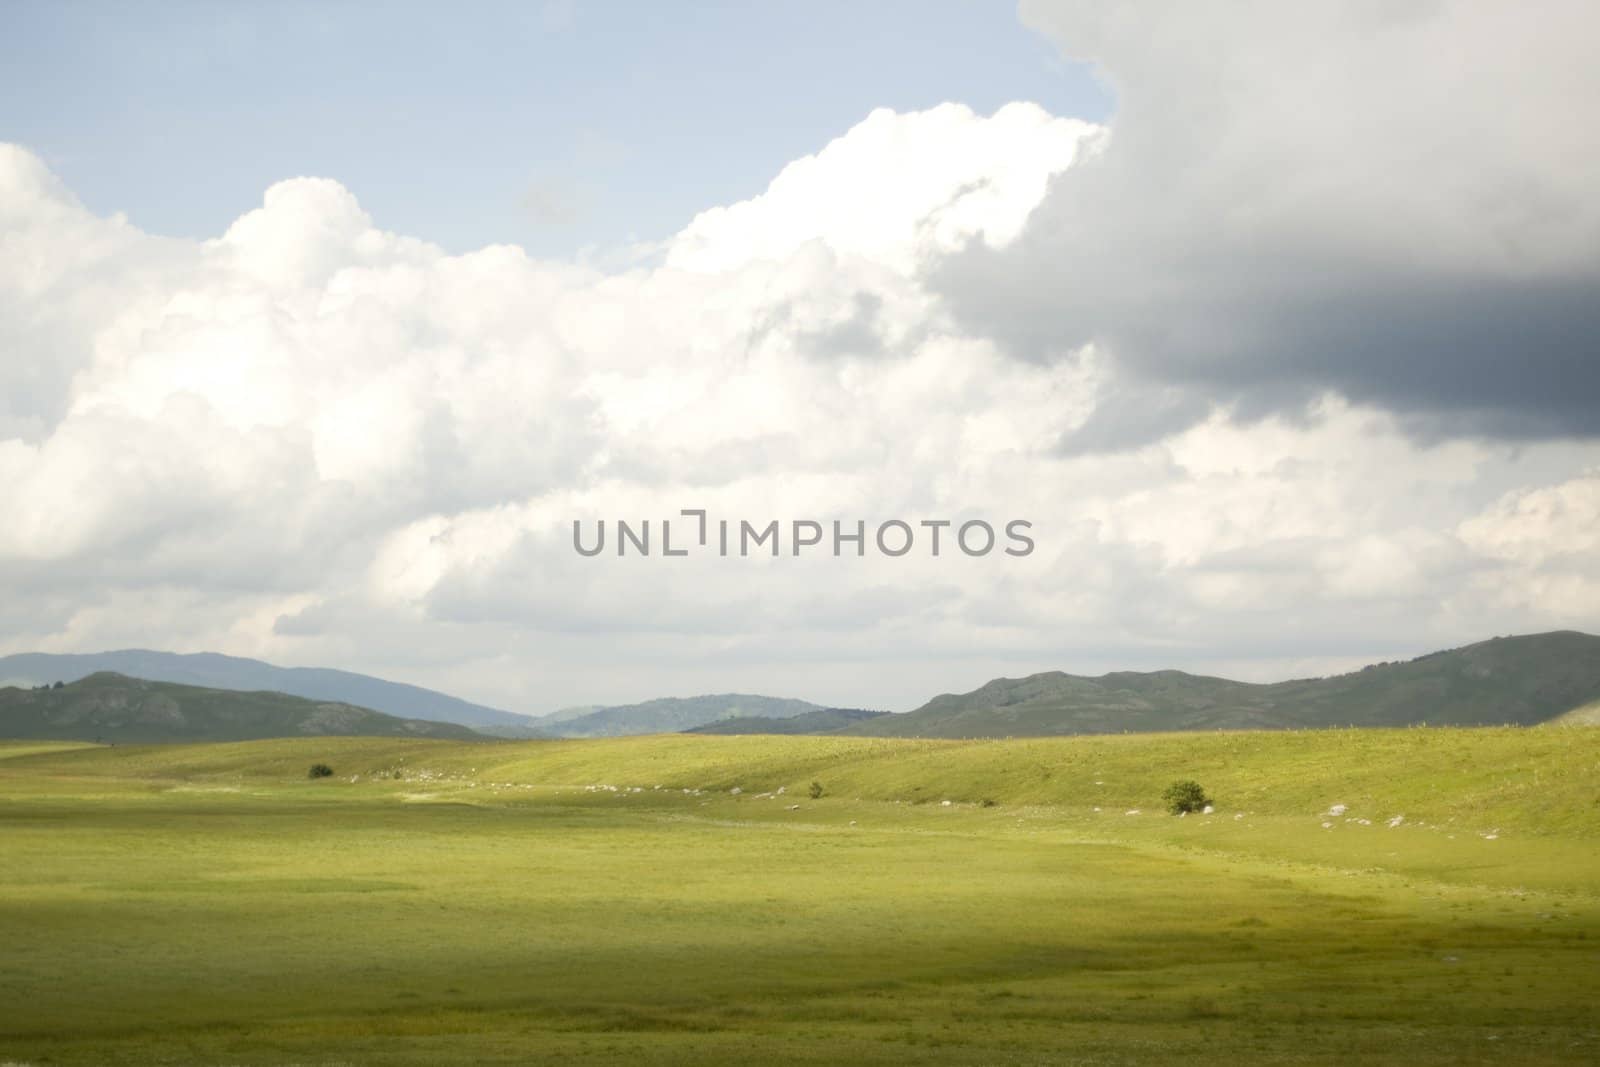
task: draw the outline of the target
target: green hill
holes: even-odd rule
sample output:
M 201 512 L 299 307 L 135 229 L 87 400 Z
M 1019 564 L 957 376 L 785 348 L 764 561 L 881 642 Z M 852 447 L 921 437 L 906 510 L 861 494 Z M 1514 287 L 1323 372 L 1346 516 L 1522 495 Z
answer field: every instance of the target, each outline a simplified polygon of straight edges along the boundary
M 561 721 L 535 720 L 537 727 L 555 735 L 571 738 L 611 737 L 685 731 L 721 720 L 744 717 L 786 718 L 821 710 L 819 705 L 800 700 L 745 694 L 717 694 L 683 698 L 662 698 L 630 705 L 604 707 Z
M 915 711 L 860 723 L 847 731 L 858 735 L 957 738 L 1229 729 L 1275 729 L 1338 726 L 1362 726 L 1538 724 L 1553 719 L 1600 699 L 1600 637 L 1569 631 L 1495 639 L 1402 662 L 1382 663 L 1336 677 L 1256 684 L 1192 675 L 1180 671 L 1116 672 L 1090 678 L 1049 671 L 1020 679 L 997 679 L 968 694 L 938 696 Z
M 236 744 L 116 747 L 0 744 L 0 790 L 27 774 L 80 783 L 96 777 L 220 786 L 276 782 L 327 795 L 304 781 L 305 766 L 316 758 L 360 776 L 360 787 L 337 781 L 337 789 L 369 790 L 398 802 L 462 801 L 517 804 L 538 795 L 583 805 L 667 805 L 694 808 L 713 799 L 752 814 L 803 799 L 808 782 L 820 779 L 828 793 L 821 806 L 876 802 L 940 809 L 944 800 L 978 810 L 987 797 L 1008 820 L 1030 809 L 1053 809 L 1121 833 L 1179 832 L 1185 822 L 1160 815 L 1160 791 L 1175 778 L 1195 777 L 1215 799 L 1232 849 L 1324 851 L 1304 840 L 1336 802 L 1373 824 L 1340 826 L 1378 851 L 1387 819 L 1402 813 L 1409 833 L 1427 826 L 1439 849 L 1480 849 L 1477 829 L 1516 831 L 1526 847 L 1549 835 L 1592 841 L 1598 837 L 1593 770 L 1600 755 L 1600 730 L 1554 724 L 1537 728 L 1269 731 L 1234 733 L 1163 733 L 961 741 L 855 737 L 658 735 L 609 739 L 473 744 L 396 737 L 280 738 Z M 1583 859 L 1547 873 L 1547 880 L 1600 875 L 1600 851 L 1588 848 Z M 1436 873 L 1455 878 L 1477 878 L 1486 868 L 1462 863 Z M 1288 819 L 1282 837 L 1258 840 L 1268 819 Z M 1464 835 L 1454 843 L 1434 828 L 1454 824 Z M 1510 867 L 1506 879 L 1529 879 L 1533 872 Z M 1385 866 L 1402 869 L 1407 856 L 1390 856 Z M 1126 818 L 1130 809 L 1142 809 L 1148 820 Z M 423 783 L 429 796 L 410 796 Z
M 276 692 L 242 692 L 149 681 L 110 672 L 100 672 L 59 687 L 32 689 L 0 688 L 0 737 L 23 739 L 80 740 L 124 743 L 217 742 L 284 737 L 333 735 L 488 740 L 466 727 L 440 722 L 399 718 L 349 704 L 315 701 Z
M 864 722 L 887 716 L 887 712 L 848 708 L 825 708 L 817 711 L 807 712 L 787 718 L 776 718 L 760 716 L 744 716 L 721 720 L 683 731 L 687 733 L 729 735 L 775 734 L 780 735 L 824 735 L 838 733 Z
M 1574 709 L 1552 720 L 1553 724 L 1572 726 L 1591 726 L 1600 725 L 1600 700 L 1596 701 Z
M 21 653 L 0 658 L 0 685 L 33 685 L 75 681 L 99 672 L 111 672 L 158 682 L 246 692 L 276 691 L 316 701 L 350 704 L 399 717 L 455 723 L 475 728 L 491 725 L 505 728 L 512 737 L 540 736 L 533 717 L 476 704 L 432 690 L 342 670 L 315 668 L 285 668 L 257 660 L 211 653 L 182 654 L 138 649 L 78 654 Z

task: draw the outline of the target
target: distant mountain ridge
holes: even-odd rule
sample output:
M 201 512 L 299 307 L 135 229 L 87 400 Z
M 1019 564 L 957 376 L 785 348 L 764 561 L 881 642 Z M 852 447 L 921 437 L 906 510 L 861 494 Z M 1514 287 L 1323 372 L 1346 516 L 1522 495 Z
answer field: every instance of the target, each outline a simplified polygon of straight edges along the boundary
M 491 741 L 462 725 L 396 717 L 340 702 L 320 702 L 275 692 L 244 692 L 144 680 L 110 672 L 99 672 L 64 685 L 42 689 L 0 688 L 0 736 L 11 739 L 70 740 L 115 743 L 219 742 L 302 736 L 388 736 Z
M 868 720 L 844 731 L 854 735 L 950 738 L 1227 729 L 1270 729 L 1363 726 L 1541 724 L 1600 700 L 1600 638 L 1570 630 L 1541 634 L 1497 638 L 1456 649 L 1429 653 L 1406 662 L 1376 664 L 1346 675 L 1261 684 L 1188 674 L 1180 671 L 1115 672 L 1091 678 L 1050 671 L 1018 679 L 996 679 L 969 693 L 940 695 L 912 712 Z
M 417 687 L 338 670 L 276 667 L 259 661 L 208 653 L 185 655 L 137 650 L 81 655 L 23 654 L 0 658 L 0 684 L 74 681 L 107 669 L 134 678 L 211 690 L 298 697 L 387 717 L 476 727 L 482 734 L 521 739 L 545 737 L 595 738 L 666 732 L 813 734 L 950 738 L 1230 729 L 1274 729 L 1364 726 L 1536 724 L 1549 721 L 1588 722 L 1600 721 L 1600 637 L 1571 631 L 1497 638 L 1337 676 L 1258 684 L 1168 670 L 1149 672 L 1118 671 L 1090 678 L 1054 671 L 1018 679 L 998 678 L 966 694 L 941 694 L 912 712 L 893 715 L 821 706 L 802 700 L 733 693 L 661 699 L 620 706 L 568 708 L 541 718 L 500 711 Z
M 722 720 L 746 717 L 781 719 L 822 710 L 820 706 L 801 700 L 746 694 L 725 693 L 683 698 L 661 698 L 636 704 L 606 707 L 556 721 L 549 718 L 536 720 L 536 725 L 550 734 L 563 737 L 604 737 L 684 731 Z
M 689 729 L 685 733 L 727 735 L 766 734 L 789 735 L 829 735 L 841 733 L 863 722 L 888 716 L 888 712 L 849 708 L 823 708 L 786 718 L 747 716 L 724 719 Z
M 314 668 L 285 668 L 257 660 L 212 653 L 183 654 L 136 649 L 84 654 L 25 653 L 0 658 L 0 684 L 48 684 L 58 680 L 71 682 L 105 670 L 146 680 L 240 691 L 275 691 L 309 699 L 347 703 L 395 716 L 478 726 L 526 727 L 538 735 L 533 717 L 480 705 L 428 689 L 341 670 Z

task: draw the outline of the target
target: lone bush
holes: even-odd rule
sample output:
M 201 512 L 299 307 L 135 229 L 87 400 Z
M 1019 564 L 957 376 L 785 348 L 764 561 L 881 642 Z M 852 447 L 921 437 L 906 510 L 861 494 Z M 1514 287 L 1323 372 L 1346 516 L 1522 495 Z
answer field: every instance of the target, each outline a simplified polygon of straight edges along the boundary
M 1161 796 L 1170 814 L 1176 815 L 1188 812 L 1200 812 L 1211 803 L 1200 785 L 1192 780 L 1178 780 L 1168 786 Z
M 824 793 L 824 788 L 819 781 L 813 781 L 810 785 L 808 791 L 810 798 L 814 800 L 822 797 Z
M 308 778 L 313 779 L 324 778 L 333 776 L 334 772 L 330 766 L 324 763 L 316 763 L 311 766 L 308 771 Z

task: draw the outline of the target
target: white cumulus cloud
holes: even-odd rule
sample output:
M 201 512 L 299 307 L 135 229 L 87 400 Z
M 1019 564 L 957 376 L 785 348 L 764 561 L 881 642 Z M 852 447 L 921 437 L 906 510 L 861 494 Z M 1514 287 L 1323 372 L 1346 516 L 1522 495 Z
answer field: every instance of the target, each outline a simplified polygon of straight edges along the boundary
M 760 690 L 843 704 L 898 707 L 1022 670 L 1203 664 L 1254 650 L 1248 670 L 1269 674 L 1596 616 L 1507 594 L 1513 583 L 1571 584 L 1590 506 L 1591 445 L 1558 439 L 1514 448 L 1472 438 L 1419 444 L 1396 415 L 1327 390 L 1309 412 L 1245 419 L 1218 407 L 1182 428 L 1092 456 L 1059 443 L 1127 401 L 1115 360 L 1089 342 L 1028 360 L 950 309 L 940 263 L 1021 246 L 1067 177 L 1098 160 L 1120 134 L 1017 103 L 985 117 L 953 104 L 909 115 L 880 111 L 778 175 L 762 196 L 699 214 L 647 264 L 611 271 L 533 258 L 509 245 L 454 256 L 368 216 L 352 191 L 329 179 L 290 178 L 211 241 L 166 240 L 88 211 L 27 150 L 0 148 L 0 495 L 0 576 L 8 591 L 0 651 L 151 646 L 222 651 L 371 670 L 525 710 L 714 689 Z M 571 521 L 673 519 L 685 507 L 736 520 L 1032 520 L 1032 556 L 940 557 L 581 558 L 571 549 Z

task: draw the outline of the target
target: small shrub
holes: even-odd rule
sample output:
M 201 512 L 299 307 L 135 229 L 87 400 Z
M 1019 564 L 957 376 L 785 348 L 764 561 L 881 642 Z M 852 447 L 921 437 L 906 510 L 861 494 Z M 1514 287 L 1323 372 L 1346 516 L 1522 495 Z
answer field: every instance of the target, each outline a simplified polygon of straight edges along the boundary
M 821 798 L 824 793 L 824 788 L 819 781 L 813 781 L 810 785 L 808 791 L 810 798 L 814 800 Z
M 980 807 L 987 808 L 997 807 L 998 802 L 992 798 L 987 797 L 982 799 Z
M 1170 814 L 1176 815 L 1188 812 L 1200 812 L 1211 803 L 1200 785 L 1191 779 L 1172 782 L 1163 793 L 1162 798 Z
M 316 779 L 329 777 L 333 776 L 334 772 L 330 766 L 324 763 L 316 763 L 309 768 L 307 776 L 311 779 Z

